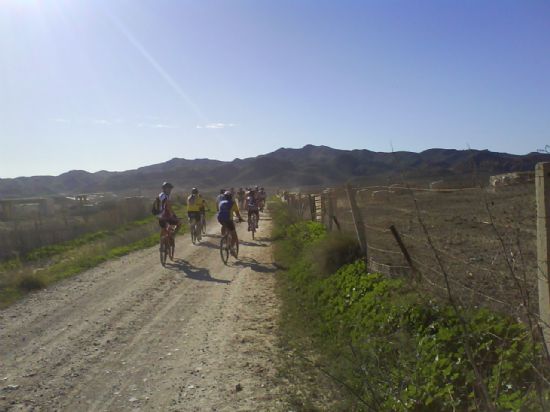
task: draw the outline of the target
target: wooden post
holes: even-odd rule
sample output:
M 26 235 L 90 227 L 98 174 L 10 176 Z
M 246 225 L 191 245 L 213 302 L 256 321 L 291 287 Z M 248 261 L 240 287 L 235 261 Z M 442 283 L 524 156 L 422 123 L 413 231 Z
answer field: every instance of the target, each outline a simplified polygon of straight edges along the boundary
M 409 253 L 404 244 L 397 230 L 394 225 L 391 225 L 390 228 L 391 231 L 398 244 L 398 245 L 414 275 L 415 279 L 419 281 L 421 280 L 421 274 L 416 268 Z
M 314 195 L 310 194 L 308 196 L 309 201 L 309 205 L 311 217 L 311 221 L 316 221 L 316 208 L 315 199 Z
M 367 242 L 364 223 L 358 207 L 356 201 L 356 192 L 349 184 L 346 186 L 346 190 L 351 209 L 357 236 L 361 249 L 363 255 L 366 262 L 368 261 L 367 248 Z
M 327 192 L 327 198 L 328 218 L 329 223 L 328 226 L 330 232 L 333 228 L 334 212 L 333 193 L 330 189 Z
M 537 275 L 538 279 L 539 307 L 540 320 L 545 342 L 547 348 L 550 348 L 550 288 L 549 284 L 550 242 L 549 234 L 550 230 L 550 162 L 537 163 L 535 171 L 537 214 L 537 246 L 538 266 Z

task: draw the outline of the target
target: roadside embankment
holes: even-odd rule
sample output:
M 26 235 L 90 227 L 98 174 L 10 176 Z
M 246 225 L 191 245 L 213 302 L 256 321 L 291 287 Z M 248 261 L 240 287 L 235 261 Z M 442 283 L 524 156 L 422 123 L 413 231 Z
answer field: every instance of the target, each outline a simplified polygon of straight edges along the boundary
M 281 318 L 281 340 L 290 355 L 285 372 L 297 387 L 294 403 L 300 407 L 323 409 L 329 404 L 331 410 L 421 411 L 486 410 L 487 402 L 481 391 L 485 385 L 490 405 L 497 410 L 544 410 L 549 391 L 537 388 L 542 374 L 549 372 L 541 366 L 542 347 L 531 342 L 529 328 L 513 319 L 482 309 L 456 311 L 449 303 L 422 294 L 404 279 L 389 279 L 375 273 L 369 273 L 364 262 L 356 259 L 357 253 L 354 240 L 341 235 L 328 234 L 322 225 L 315 222 L 298 221 L 281 202 L 272 206 L 276 244 L 275 255 L 277 264 L 283 268 L 278 278 L 278 292 L 282 301 Z M 311 379 L 306 379 L 299 369 L 309 365 Z M 476 377 L 474 365 L 480 375 Z

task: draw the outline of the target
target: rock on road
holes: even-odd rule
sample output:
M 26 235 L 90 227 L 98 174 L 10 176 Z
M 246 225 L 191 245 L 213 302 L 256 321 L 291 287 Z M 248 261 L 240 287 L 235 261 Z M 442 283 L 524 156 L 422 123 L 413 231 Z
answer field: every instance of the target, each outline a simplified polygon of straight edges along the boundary
M 36 293 L 0 312 L 0 410 L 111 411 L 116 410 L 201 411 L 234 411 L 279 410 L 283 407 L 273 379 L 276 373 L 274 362 L 277 356 L 275 331 L 278 307 L 273 288 L 275 271 L 269 238 L 271 222 L 268 217 L 261 221 L 256 241 L 252 241 L 245 224 L 238 225 L 241 242 L 239 261 L 231 258 L 228 267 L 222 263 L 219 253 L 218 225 L 211 221 L 209 235 L 198 245 L 192 245 L 188 235 L 177 237 L 176 259 L 165 268 L 160 265 L 157 246 L 109 262 Z

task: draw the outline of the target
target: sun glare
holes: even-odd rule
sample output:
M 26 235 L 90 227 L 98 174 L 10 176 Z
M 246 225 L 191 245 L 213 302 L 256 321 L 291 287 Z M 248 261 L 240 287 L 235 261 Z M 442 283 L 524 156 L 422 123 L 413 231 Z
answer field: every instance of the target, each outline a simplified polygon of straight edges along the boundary
M 37 12 L 45 2 L 45 0 L 0 0 L 0 10 L 4 9 L 5 10 L 15 12 L 26 12 L 24 13 L 33 12 Z

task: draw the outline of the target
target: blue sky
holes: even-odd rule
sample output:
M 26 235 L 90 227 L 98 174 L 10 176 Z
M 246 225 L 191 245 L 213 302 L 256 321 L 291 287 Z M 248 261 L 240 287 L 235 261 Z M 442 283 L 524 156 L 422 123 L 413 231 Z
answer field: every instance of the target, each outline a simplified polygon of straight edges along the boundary
M 97 170 L 125 170 L 180 157 L 231 160 L 270 152 L 280 147 L 300 147 L 308 143 L 350 149 L 421 151 L 433 147 L 464 149 L 472 148 L 524 154 L 550 143 L 550 1 L 403 1 L 195 0 L 0 0 L 0 177 L 61 173 L 72 169 Z

